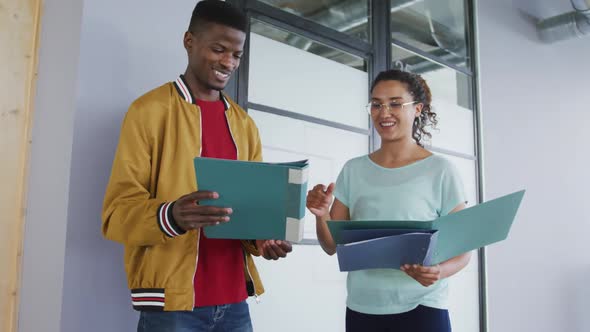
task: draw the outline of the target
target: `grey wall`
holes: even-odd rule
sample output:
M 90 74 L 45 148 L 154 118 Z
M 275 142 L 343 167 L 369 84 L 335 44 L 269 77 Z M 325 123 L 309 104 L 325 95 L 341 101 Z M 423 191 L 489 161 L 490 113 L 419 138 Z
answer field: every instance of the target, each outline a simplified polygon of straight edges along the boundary
M 123 269 L 121 246 L 102 239 L 100 232 L 100 210 L 121 121 L 129 103 L 147 90 L 172 79 L 184 69 L 186 61 L 181 39 L 195 1 L 175 1 L 173 5 L 156 0 L 142 1 L 86 0 L 82 11 L 81 2 L 69 0 L 45 0 L 42 27 L 39 72 L 33 133 L 19 323 L 19 331 L 130 331 L 135 329 L 136 315 L 130 308 Z M 590 134 L 585 128 L 590 119 L 586 99 L 590 74 L 590 39 L 576 39 L 553 45 L 539 44 L 533 29 L 509 0 L 479 1 L 482 95 L 484 118 L 486 192 L 488 199 L 525 187 L 528 191 L 508 242 L 489 247 L 489 302 L 491 331 L 589 331 L 590 292 L 585 282 L 590 272 L 590 258 L 585 234 L 590 233 L 590 224 L 584 209 L 590 177 L 586 170 L 590 160 L 583 143 L 590 140 Z
M 82 9 L 82 2 L 73 0 L 45 0 L 42 13 L 39 55 L 38 76 L 36 90 L 28 189 L 28 196 L 24 239 L 21 296 L 19 312 L 19 332 L 45 331 L 60 331 L 60 318 L 62 290 L 70 166 L 80 39 L 80 21 Z
M 132 310 L 123 267 L 123 246 L 103 239 L 100 232 L 100 215 L 104 192 L 110 173 L 111 164 L 118 139 L 121 121 L 130 103 L 142 94 L 177 77 L 186 68 L 186 54 L 182 45 L 182 39 L 196 1 L 192 0 L 165 2 L 158 0 L 130 0 L 126 1 L 108 0 L 88 0 L 84 2 L 80 48 L 79 78 L 72 157 L 66 247 L 61 332 L 133 331 L 137 322 L 137 314 Z
M 590 118 L 588 103 L 590 72 L 590 37 L 575 39 L 552 45 L 544 45 L 538 41 L 534 28 L 509 0 L 479 1 L 482 106 L 484 125 L 485 169 L 486 175 L 487 199 L 524 188 L 528 190 L 508 241 L 490 247 L 488 251 L 489 307 L 491 331 L 579 332 L 590 331 L 590 289 L 587 282 L 590 271 L 589 241 L 590 223 L 587 211 L 590 181 L 588 166 L 590 162 L 587 144 L 590 140 L 590 132 L 587 128 Z M 555 6 L 552 1 L 530 1 L 522 9 L 535 14 L 552 14 L 544 11 Z M 569 9 L 569 1 L 560 1 L 562 8 Z

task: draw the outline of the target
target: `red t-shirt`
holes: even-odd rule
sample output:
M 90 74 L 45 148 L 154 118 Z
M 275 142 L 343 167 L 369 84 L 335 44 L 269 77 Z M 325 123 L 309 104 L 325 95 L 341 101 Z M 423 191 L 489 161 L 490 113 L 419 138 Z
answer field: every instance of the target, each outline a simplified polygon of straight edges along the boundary
M 238 240 L 208 239 L 201 230 L 199 242 L 199 252 L 196 271 L 194 279 L 195 301 L 195 307 L 209 306 L 241 302 L 247 298 L 244 270 L 244 256 L 241 242 Z M 207 101 L 197 100 L 197 104 L 201 110 L 202 149 L 201 156 L 205 157 L 237 160 L 237 151 L 230 132 L 226 118 L 224 104 L 221 100 L 211 102 Z

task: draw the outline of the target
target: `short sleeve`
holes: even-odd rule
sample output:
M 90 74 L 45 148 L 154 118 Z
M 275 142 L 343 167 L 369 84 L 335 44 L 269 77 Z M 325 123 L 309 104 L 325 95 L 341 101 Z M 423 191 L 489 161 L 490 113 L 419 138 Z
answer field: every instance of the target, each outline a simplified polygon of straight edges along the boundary
M 450 162 L 446 162 L 442 173 L 441 190 L 441 204 L 440 215 L 443 216 L 447 215 L 461 203 L 466 203 L 466 197 L 464 191 L 463 183 L 456 167 Z
M 343 168 L 340 172 L 336 181 L 334 194 L 335 198 L 342 202 L 345 206 L 349 207 L 350 199 L 349 194 L 350 196 L 349 187 L 349 178 L 348 174 L 349 172 L 348 167 L 349 169 L 349 163 L 346 163 Z

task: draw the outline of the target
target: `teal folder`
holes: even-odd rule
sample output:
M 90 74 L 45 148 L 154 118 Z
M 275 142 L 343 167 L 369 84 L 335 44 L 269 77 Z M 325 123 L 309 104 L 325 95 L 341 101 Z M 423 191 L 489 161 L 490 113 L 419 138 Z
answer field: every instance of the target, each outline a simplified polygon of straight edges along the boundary
M 203 205 L 229 207 L 233 210 L 229 222 L 213 226 L 204 227 L 205 235 L 209 238 L 236 239 L 272 239 L 299 242 L 303 237 L 308 166 L 307 160 L 283 163 L 269 163 L 228 160 L 197 157 L 194 161 L 194 165 L 198 189 L 218 192 L 219 199 L 199 202 Z
M 364 230 L 398 230 L 402 236 L 404 230 L 411 233 L 423 231 L 427 233 L 432 230 L 438 231 L 437 240 L 430 243 L 432 247 L 427 250 L 432 252 L 425 265 L 431 265 L 439 263 L 466 252 L 506 239 L 525 192 L 522 190 L 439 218 L 431 221 L 390 221 L 386 220 L 374 221 L 329 221 L 328 225 L 333 238 L 338 246 L 352 243 L 346 239 L 351 237 L 349 231 L 356 230 L 360 233 Z M 391 252 L 392 260 L 398 259 L 400 252 Z M 338 259 L 348 260 L 353 258 L 346 256 L 341 257 L 339 253 Z M 378 238 L 385 236 L 377 232 L 374 236 Z M 390 241 L 397 241 L 395 236 L 390 236 Z M 365 260 L 371 260 L 371 255 L 366 255 Z

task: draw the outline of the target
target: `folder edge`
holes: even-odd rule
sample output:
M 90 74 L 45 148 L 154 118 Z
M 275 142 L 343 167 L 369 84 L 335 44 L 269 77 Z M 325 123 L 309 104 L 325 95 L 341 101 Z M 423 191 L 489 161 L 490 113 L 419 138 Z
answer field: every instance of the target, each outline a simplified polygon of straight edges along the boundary
M 285 239 L 288 241 L 299 242 L 303 239 L 304 225 L 304 219 L 298 219 L 287 217 L 286 220 L 286 226 Z

